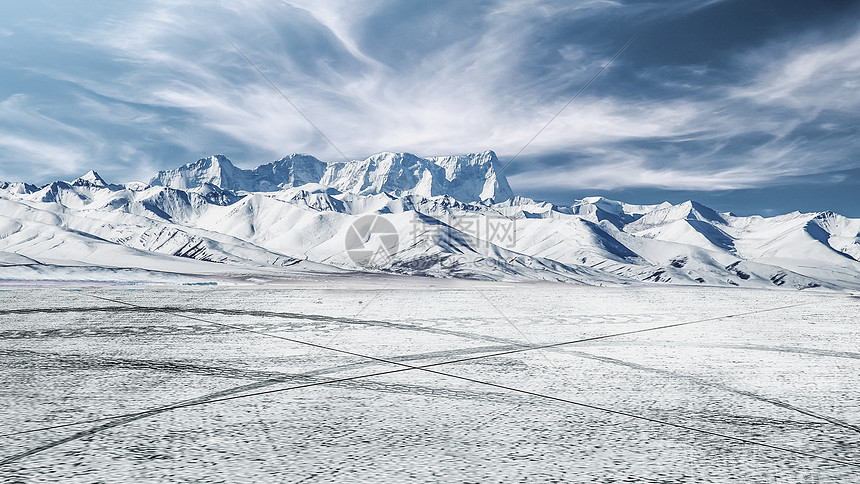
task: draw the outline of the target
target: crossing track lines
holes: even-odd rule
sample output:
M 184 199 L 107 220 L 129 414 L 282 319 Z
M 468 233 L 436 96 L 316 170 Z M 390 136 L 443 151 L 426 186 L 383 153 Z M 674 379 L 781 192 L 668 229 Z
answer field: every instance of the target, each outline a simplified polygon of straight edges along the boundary
M 860 467 L 860 463 L 838 459 L 713 431 L 666 420 L 654 418 L 540 393 L 435 370 L 434 367 L 487 358 L 514 354 L 537 349 L 553 348 L 583 342 L 641 333 L 742 316 L 780 310 L 807 305 L 812 303 L 800 303 L 790 305 L 756 310 L 733 314 L 659 326 L 545 345 L 536 345 L 500 352 L 419 366 L 415 366 L 404 363 L 357 353 L 248 329 L 233 325 L 229 325 L 179 313 L 170 313 L 177 316 L 241 330 L 308 346 L 403 367 L 398 369 L 295 386 L 291 387 L 237 395 L 200 402 L 194 402 L 161 408 L 156 411 L 152 410 L 104 418 L 108 419 L 119 419 L 144 416 L 148 414 L 259 395 L 276 393 L 285 391 L 396 373 L 412 370 L 421 370 L 429 373 L 500 389 L 621 416 L 742 443 L 851 466 Z M 39 448 L 0 460 L 0 465 L 10 463 L 38 452 Z M 88 294 L 91 297 L 135 307 L 139 305 L 109 298 Z M 147 309 L 146 305 L 140 308 Z
M 502 344 L 491 346 L 485 346 L 459 350 L 440 351 L 395 357 L 399 361 L 409 361 L 405 359 L 418 359 L 450 357 L 465 353 L 494 353 L 516 349 L 528 349 L 521 342 L 487 335 L 422 327 L 400 323 L 384 323 L 380 321 L 359 320 L 360 323 L 406 330 L 421 331 L 429 330 L 433 333 L 449 334 L 473 340 L 483 340 Z M 778 406 L 852 430 L 858 431 L 856 427 L 834 418 L 818 414 L 808 410 L 746 391 L 739 390 L 725 385 L 712 384 L 697 378 L 613 359 L 593 355 L 579 351 L 567 353 L 577 357 L 602 361 L 606 363 L 634 368 L 640 371 L 653 372 L 711 387 Z M 244 370 L 233 376 L 252 379 L 264 378 L 265 386 L 291 382 L 289 381 L 342 370 L 358 368 L 365 364 L 350 364 L 312 372 L 299 375 L 283 374 L 276 375 L 263 372 L 248 372 Z M 271 312 L 227 310 L 208 308 L 207 313 L 234 315 L 259 316 L 278 316 L 290 318 L 300 317 L 299 313 L 275 313 Z M 58 425 L 15 432 L 0 435 L 3 437 L 99 422 L 123 416 L 119 415 L 114 417 L 110 416 Z M 173 369 L 172 363 L 156 364 L 148 362 L 117 360 L 113 359 L 106 362 L 112 365 L 130 366 L 136 368 L 143 367 L 155 369 Z M 160 307 L 160 311 L 155 311 L 152 306 L 147 312 L 182 311 L 198 312 L 202 310 L 192 308 Z M 330 322 L 332 320 L 338 321 L 342 319 L 319 315 L 309 315 L 315 320 Z M 226 390 L 235 392 L 247 390 L 243 385 L 233 390 Z M 562 348 L 550 348 L 555 351 L 566 351 Z M 200 397 L 207 400 L 214 395 Z M 126 306 L 127 311 L 136 309 Z M 348 322 L 357 322 L 353 318 Z M 451 363 L 463 360 L 462 358 Z M 478 355 L 479 358 L 487 357 Z
M 423 327 L 407 324 L 369 319 L 357 319 L 360 313 L 350 317 L 339 317 L 315 314 L 211 308 L 186 308 L 175 306 L 143 306 L 139 307 L 119 306 L 100 306 L 94 307 L 47 308 L 0 310 L 0 316 L 9 315 L 103 313 L 159 313 L 163 314 L 188 313 L 200 313 L 208 315 L 245 316 L 260 318 L 272 318 L 319 323 L 364 326 L 416 331 L 470 339 L 475 337 L 474 333 L 431 327 Z M 33 330 L 0 330 L 0 339 L 29 339 L 43 337 L 68 337 L 104 335 L 114 337 L 122 334 L 127 331 L 140 331 L 136 325 L 126 327 L 110 327 L 93 334 L 89 328 L 83 333 L 72 330 L 55 329 Z M 176 328 L 171 333 L 184 332 L 207 333 L 203 328 L 210 328 L 215 324 L 205 319 L 198 319 L 198 322 L 203 322 L 205 326 Z M 484 339 L 510 344 L 510 340 L 488 337 Z M 247 332 L 248 328 L 235 327 L 231 329 Z M 170 330 L 165 326 L 160 326 L 159 331 Z M 373 297 L 365 306 L 373 302 Z M 336 339 L 337 334 L 330 339 Z

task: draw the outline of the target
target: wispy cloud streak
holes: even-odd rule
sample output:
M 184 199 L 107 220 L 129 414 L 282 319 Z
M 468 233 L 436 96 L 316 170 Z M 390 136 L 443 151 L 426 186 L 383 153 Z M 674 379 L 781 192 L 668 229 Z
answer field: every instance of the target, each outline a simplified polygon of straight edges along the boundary
M 246 1 L 210 3 L 159 0 L 142 7 L 123 8 L 93 23 L 57 25 L 43 22 L 40 33 L 68 43 L 106 63 L 89 71 L 46 62 L 18 68 L 69 87 L 72 94 L 41 118 L 20 113 L 0 120 L 7 127 L 17 115 L 36 124 L 0 139 L 0 155 L 40 158 L 45 168 L 62 152 L 75 161 L 53 164 L 78 168 L 83 161 L 133 173 L 176 165 L 182 158 L 226 150 L 239 164 L 252 165 L 292 152 L 309 152 L 333 161 L 341 156 L 235 53 L 225 34 L 348 156 L 357 159 L 382 150 L 409 151 L 427 155 L 495 149 L 504 159 L 519 150 L 637 29 L 654 28 L 662 18 L 676 18 L 718 4 L 678 0 L 667 4 L 598 0 L 583 2 L 529 1 L 443 2 L 427 4 L 378 0 L 370 2 Z M 723 54 L 731 59 L 721 66 L 679 62 L 670 66 L 647 63 L 649 43 L 620 57 L 592 87 L 548 126 L 510 170 L 515 188 L 602 188 L 649 187 L 704 190 L 761 186 L 789 178 L 860 165 L 857 155 L 857 81 L 860 77 L 860 29 L 839 38 L 812 35 L 784 36 Z M 24 168 L 7 166 L 1 173 L 23 174 Z M 608 25 L 600 32 L 587 30 L 594 25 Z

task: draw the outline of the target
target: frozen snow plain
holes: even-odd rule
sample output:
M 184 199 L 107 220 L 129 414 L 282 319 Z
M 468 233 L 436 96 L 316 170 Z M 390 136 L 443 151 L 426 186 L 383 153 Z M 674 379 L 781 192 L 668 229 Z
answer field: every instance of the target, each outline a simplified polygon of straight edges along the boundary
M 5 287 L 0 293 L 0 413 L 0 482 L 649 482 L 860 482 L 859 468 L 417 370 L 159 411 L 159 407 L 237 396 L 399 369 L 394 365 L 281 340 L 264 333 L 420 366 L 520 348 L 690 322 L 697 323 L 433 367 L 438 371 L 860 464 L 860 327 L 857 322 L 860 299 L 847 293 L 671 286 L 608 288 L 541 283 L 504 283 L 384 277 L 328 277 L 264 287 L 113 286 L 95 287 Z M 148 410 L 153 412 L 30 433 L 12 433 Z M 94 296 L 151 308 L 143 309 Z

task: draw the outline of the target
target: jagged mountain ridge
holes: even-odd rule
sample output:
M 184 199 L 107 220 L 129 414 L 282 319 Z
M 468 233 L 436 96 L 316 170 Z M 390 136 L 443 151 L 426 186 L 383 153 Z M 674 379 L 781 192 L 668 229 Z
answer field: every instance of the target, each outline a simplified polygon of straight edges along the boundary
M 804 214 L 796 212 L 776 217 L 739 217 L 690 201 L 678 204 L 634 205 L 592 196 L 565 207 L 513 195 L 492 152 L 459 156 L 424 158 L 405 153 L 381 153 L 360 161 L 326 163 L 308 155 L 291 155 L 249 171 L 238 168 L 220 154 L 157 174 L 151 183 L 110 184 L 93 171 L 71 182 L 57 181 L 41 187 L 23 183 L 0 182 L 0 279 L 55 278 L 59 268 L 89 271 L 87 277 L 112 279 L 117 271 L 129 269 L 220 277 L 277 277 L 290 274 L 355 271 L 506 280 L 554 280 L 588 284 L 671 283 L 783 288 L 860 288 L 860 221 L 829 212 Z M 372 262 L 356 261 L 344 241 L 362 218 L 368 216 L 379 218 L 396 233 L 397 251 Z
M 361 194 L 390 193 L 396 195 L 415 194 L 427 197 L 449 195 L 461 201 L 501 201 L 512 197 L 513 193 L 505 178 L 496 175 L 499 163 L 494 151 L 457 156 L 422 158 L 413 154 L 383 152 L 362 160 L 326 163 L 306 154 L 292 154 L 274 162 L 262 165 L 252 170 L 244 170 L 236 167 L 224 155 L 215 155 L 200 159 L 174 170 L 161 171 L 150 181 L 150 185 L 160 185 L 183 190 L 210 184 L 225 190 L 252 192 L 266 192 L 313 183 L 319 183 L 346 192 Z

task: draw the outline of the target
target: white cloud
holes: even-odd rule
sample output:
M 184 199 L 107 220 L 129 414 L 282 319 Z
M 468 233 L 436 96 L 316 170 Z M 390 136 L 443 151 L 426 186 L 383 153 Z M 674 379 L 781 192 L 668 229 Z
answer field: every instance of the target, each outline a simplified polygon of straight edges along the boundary
M 748 56 L 747 63 L 761 67 L 750 84 L 735 88 L 732 92 L 733 96 L 748 99 L 759 104 L 780 105 L 815 112 L 825 109 L 851 109 L 860 105 L 860 98 L 857 94 L 858 80 L 860 76 L 860 31 L 847 38 L 823 42 L 803 39 L 758 51 Z
M 626 152 L 604 151 L 594 153 L 583 163 L 578 163 L 572 166 L 543 167 L 510 176 L 509 180 L 514 190 L 565 189 L 592 189 L 611 190 L 635 187 L 644 187 L 674 190 L 695 190 L 706 191 L 753 188 L 771 185 L 784 178 L 800 176 L 808 173 L 802 166 L 810 161 L 806 155 L 797 156 L 791 148 L 779 146 L 755 149 L 756 163 L 744 163 L 723 158 L 711 163 L 655 163 L 653 153 L 630 150 Z M 778 179 L 774 177 L 774 173 L 781 173 Z
M 38 176 L 50 173 L 73 173 L 81 169 L 89 154 L 88 150 L 81 148 L 81 141 L 87 141 L 90 146 L 103 146 L 89 131 L 66 124 L 41 113 L 26 95 L 15 94 L 0 102 L 0 126 L 5 126 L 0 135 L 0 173 L 4 178 L 23 167 L 28 167 L 31 172 Z
M 706 94 L 689 103 L 687 111 L 677 110 L 683 103 L 681 99 L 663 104 L 664 120 L 675 119 L 677 123 L 657 123 L 662 129 L 654 129 L 653 140 L 660 140 L 661 133 L 674 132 L 677 138 L 669 141 L 693 140 L 710 142 L 712 149 L 697 153 L 681 153 L 685 160 L 660 158 L 661 151 L 642 147 L 614 146 L 611 139 L 590 138 L 593 143 L 578 147 L 588 154 L 581 160 L 571 159 L 570 163 L 557 167 L 540 167 L 511 177 L 511 184 L 518 189 L 614 189 L 636 187 L 695 190 L 743 189 L 777 184 L 791 178 L 853 168 L 860 164 L 856 151 L 858 135 L 837 141 L 812 139 L 797 130 L 809 124 L 823 131 L 845 130 L 845 118 L 859 121 L 857 88 L 860 77 L 860 32 L 846 38 L 826 41 L 814 41 L 809 38 L 795 39 L 747 53 L 743 59 L 751 74 L 749 82 L 737 85 L 709 87 Z M 732 141 L 751 134 L 772 137 L 769 142 L 751 145 L 738 152 L 722 152 Z M 621 119 L 633 122 L 647 122 L 662 118 L 653 114 L 638 113 Z M 612 125 L 623 126 L 623 122 L 604 112 L 592 119 L 605 119 Z M 821 116 L 841 117 L 841 124 L 819 120 Z M 632 133 L 622 130 L 618 140 Z M 594 129 L 599 132 L 606 127 L 597 125 Z M 836 183 L 838 179 L 830 176 L 829 181 Z
M 627 9 L 656 15 L 663 10 L 650 3 L 499 1 L 482 10 L 483 17 L 466 29 L 464 19 L 449 18 L 457 35 L 426 48 L 421 58 L 405 63 L 386 58 L 368 39 L 367 21 L 388 11 L 391 2 L 316 2 L 298 0 L 287 3 L 253 0 L 215 4 L 161 0 L 98 25 L 64 31 L 64 39 L 107 53 L 121 73 L 115 76 L 72 74 L 59 68 L 39 71 L 102 95 L 80 98 L 78 104 L 91 118 L 139 130 L 157 142 L 161 139 L 202 155 L 224 140 L 271 159 L 292 151 L 309 152 L 329 161 L 340 157 L 291 106 L 235 52 L 224 36 L 233 40 L 348 157 L 360 158 L 382 150 L 411 151 L 428 155 L 495 149 L 503 161 L 521 149 L 587 79 L 614 53 L 585 42 L 554 45 L 558 60 L 544 65 L 535 61 L 535 42 L 551 19 L 586 18 Z M 517 175 L 513 180 L 518 186 L 618 188 L 636 186 L 701 189 L 745 187 L 832 168 L 847 149 L 814 146 L 791 139 L 791 133 L 823 109 L 856 109 L 859 35 L 846 40 L 814 44 L 808 38 L 801 49 L 772 46 L 747 54 L 749 68 L 756 68 L 748 84 L 689 89 L 674 99 L 605 95 L 599 79 L 569 107 L 527 148 L 524 157 L 571 152 L 589 153 L 587 159 L 571 161 L 563 170 L 567 178 L 550 169 Z M 165 163 L 154 159 L 134 166 L 146 148 L 140 141 L 109 151 L 136 170 Z M 772 141 L 727 153 L 735 139 L 754 134 Z M 165 108 L 183 113 L 181 124 L 152 113 Z M 702 2 L 677 2 L 676 7 L 687 10 L 700 8 Z M 708 72 L 705 66 L 687 66 L 706 80 Z M 623 55 L 604 75 L 628 61 Z M 699 150 L 682 150 L 684 144 L 701 144 Z M 92 133 L 77 133 L 78 138 L 92 139 Z M 251 159 L 239 161 L 254 164 L 269 160 Z M 408 36 L 402 50 L 409 51 Z
M 83 173 L 82 167 L 87 157 L 85 152 L 81 151 L 76 143 L 63 143 L 23 136 L 0 133 L 0 175 L 0 179 L 8 179 L 14 168 L 27 167 L 29 172 L 38 177 L 67 173 Z
M 492 18 L 485 30 L 465 32 L 461 41 L 441 46 L 407 70 L 395 70 L 365 52 L 353 35 L 354 23 L 373 8 L 338 5 L 299 4 L 333 34 L 336 46 L 353 55 L 361 67 L 354 72 L 333 71 L 327 78 L 312 78 L 299 70 L 292 53 L 246 42 L 248 25 L 271 35 L 270 44 L 278 42 L 278 14 L 268 2 L 242 2 L 242 24 L 217 23 L 210 17 L 189 15 L 189 4 L 165 3 L 108 31 L 88 33 L 77 38 L 144 65 L 124 78 L 123 86 L 91 80 L 82 81 L 88 88 L 128 101 L 185 109 L 195 115 L 203 126 L 272 153 L 307 150 L 332 159 L 338 156 L 285 101 L 258 76 L 221 36 L 217 28 L 204 28 L 214 23 L 236 40 L 240 47 L 339 148 L 354 158 L 382 150 L 414 151 L 421 153 L 465 152 L 493 148 L 503 156 L 515 154 L 568 99 L 570 86 L 583 82 L 605 62 L 611 53 L 597 55 L 585 46 L 565 46 L 563 54 L 569 61 L 550 76 L 538 80 L 518 71 L 530 49 L 529 43 L 541 20 L 560 15 L 592 15 L 596 9 L 618 8 L 617 2 L 594 1 L 573 6 L 530 2 L 502 2 L 486 14 Z M 632 105 L 623 101 L 584 95 L 555 121 L 528 150 L 532 155 L 599 142 L 680 134 L 693 115 L 687 103 L 640 103 Z M 205 38 L 209 45 L 203 52 L 188 50 Z

